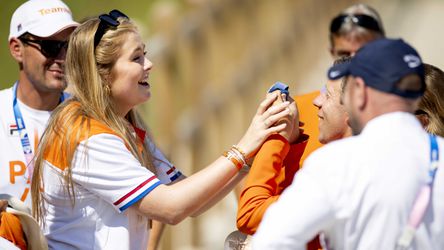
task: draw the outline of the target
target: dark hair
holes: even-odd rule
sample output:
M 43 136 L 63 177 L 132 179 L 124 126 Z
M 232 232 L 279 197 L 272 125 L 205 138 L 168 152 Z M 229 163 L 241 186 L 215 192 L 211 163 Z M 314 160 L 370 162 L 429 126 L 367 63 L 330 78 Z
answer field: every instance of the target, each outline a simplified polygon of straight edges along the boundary
M 351 56 L 344 56 L 339 58 L 334 61 L 333 66 L 335 66 L 341 64 L 350 62 L 352 58 Z M 347 78 L 345 77 L 343 77 L 341 81 L 341 87 L 340 85 L 341 95 L 344 93 L 346 81 Z

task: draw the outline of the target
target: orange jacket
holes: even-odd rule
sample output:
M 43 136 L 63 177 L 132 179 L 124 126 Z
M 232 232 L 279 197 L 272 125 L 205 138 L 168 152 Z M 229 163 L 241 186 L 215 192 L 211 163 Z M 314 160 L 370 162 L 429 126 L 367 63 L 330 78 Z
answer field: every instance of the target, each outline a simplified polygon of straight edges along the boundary
M 262 146 L 255 158 L 249 173 L 246 179 L 245 186 L 240 195 L 239 205 L 237 219 L 237 226 L 240 231 L 247 234 L 254 234 L 258 227 L 267 208 L 278 199 L 283 190 L 291 184 L 295 173 L 299 168 L 299 162 L 305 148 L 307 141 L 290 146 L 287 140 L 278 134 L 275 134 L 270 136 Z
M 250 235 L 255 233 L 267 208 L 278 199 L 283 190 L 291 184 L 295 174 L 299 169 L 306 157 L 313 151 L 322 146 L 317 139 L 319 134 L 318 125 L 317 109 L 312 103 L 313 99 L 319 94 L 319 90 L 302 96 L 296 97 L 295 99 L 299 109 L 300 119 L 305 124 L 303 128 L 304 132 L 299 139 L 299 143 L 290 146 L 287 140 L 281 136 L 277 134 L 271 136 L 267 139 L 258 152 L 245 182 L 245 185 L 240 195 L 237 219 L 237 226 L 240 231 Z M 317 238 L 308 244 L 308 250 L 317 249 L 321 248 Z M 312 139 L 308 140 L 309 136 Z

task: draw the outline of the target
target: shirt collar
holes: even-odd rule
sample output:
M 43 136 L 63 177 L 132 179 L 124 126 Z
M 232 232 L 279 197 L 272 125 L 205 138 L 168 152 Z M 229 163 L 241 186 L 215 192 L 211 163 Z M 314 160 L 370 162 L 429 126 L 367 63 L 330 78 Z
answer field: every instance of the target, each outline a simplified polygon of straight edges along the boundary
M 418 119 L 411 113 L 399 111 L 397 112 L 393 112 L 384 114 L 376 117 L 369 121 L 364 128 L 361 134 L 365 134 L 375 130 L 380 131 L 396 131 L 406 127 L 412 127 L 419 128 L 423 129 Z

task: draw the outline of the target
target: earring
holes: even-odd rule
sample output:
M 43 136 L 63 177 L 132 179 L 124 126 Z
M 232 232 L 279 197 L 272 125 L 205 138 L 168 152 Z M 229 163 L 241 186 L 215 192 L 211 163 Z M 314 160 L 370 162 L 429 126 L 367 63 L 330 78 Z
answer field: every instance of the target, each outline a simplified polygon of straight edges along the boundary
M 104 88 L 107 95 L 111 95 L 111 89 L 109 85 L 107 84 L 105 84 Z

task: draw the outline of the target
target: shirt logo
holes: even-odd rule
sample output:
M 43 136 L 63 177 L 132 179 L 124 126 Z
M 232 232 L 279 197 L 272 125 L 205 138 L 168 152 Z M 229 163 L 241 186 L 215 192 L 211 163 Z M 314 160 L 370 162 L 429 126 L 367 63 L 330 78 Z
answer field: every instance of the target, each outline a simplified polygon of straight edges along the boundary
M 329 74 L 330 78 L 334 79 L 335 78 L 339 76 L 340 75 L 340 71 L 338 70 L 336 71 L 331 71 Z
M 410 54 L 403 56 L 404 63 L 405 62 L 406 62 L 409 68 L 414 68 L 418 67 L 421 63 L 421 59 L 417 56 Z
M 71 14 L 71 12 L 68 8 L 62 7 L 55 7 L 53 8 L 41 9 L 37 11 L 43 16 L 48 14 L 59 13 L 67 13 Z
M 14 137 L 19 136 L 18 129 L 17 125 L 14 123 L 12 124 L 10 124 L 9 127 L 9 136 L 10 136 Z

